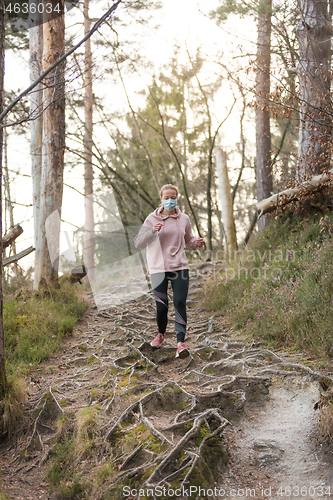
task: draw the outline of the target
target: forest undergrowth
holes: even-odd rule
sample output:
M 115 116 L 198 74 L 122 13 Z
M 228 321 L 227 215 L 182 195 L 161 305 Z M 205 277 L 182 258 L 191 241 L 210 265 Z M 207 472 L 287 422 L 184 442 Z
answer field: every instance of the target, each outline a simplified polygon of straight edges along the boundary
M 7 286 L 4 291 L 4 326 L 5 336 L 7 372 L 10 375 L 19 374 L 25 374 L 33 369 L 41 362 L 46 360 L 60 349 L 62 339 L 72 333 L 74 325 L 84 314 L 88 306 L 87 302 L 79 298 L 76 287 L 69 283 L 62 283 L 61 287 L 48 288 L 41 292 L 33 292 L 32 283 L 24 281 L 24 286 Z
M 300 364 L 267 348 L 267 344 L 287 347 L 282 338 L 265 337 L 265 330 L 250 333 L 258 305 L 251 295 L 266 285 L 267 307 L 264 303 L 261 310 L 274 312 L 271 296 L 277 293 L 278 286 L 269 287 L 269 279 L 255 280 L 254 273 L 285 267 L 289 279 L 293 276 L 303 283 L 301 270 L 307 259 L 313 274 L 316 262 L 326 262 L 329 274 L 333 223 L 329 217 L 312 221 L 304 221 L 298 226 L 295 221 L 285 220 L 255 240 L 238 261 L 226 268 L 225 263 L 206 262 L 190 265 L 191 284 L 188 301 L 189 326 L 187 340 L 191 355 L 180 363 L 175 357 L 175 342 L 173 328 L 174 312 L 172 308 L 167 338 L 160 351 L 151 350 L 150 343 L 156 332 L 154 300 L 150 293 L 138 299 L 99 312 L 95 306 L 89 308 L 81 319 L 88 304 L 78 297 L 75 287 L 65 285 L 60 289 L 46 291 L 40 296 L 33 294 L 28 287 L 7 292 L 5 309 L 10 377 L 21 374 L 26 383 L 22 389 L 24 417 L 2 448 L 1 465 L 7 499 L 88 499 L 104 500 L 123 498 L 126 491 L 137 491 L 141 488 L 167 488 L 171 491 L 188 487 L 220 487 L 237 483 L 251 486 L 265 480 L 263 468 L 255 468 L 250 480 L 243 474 L 247 463 L 237 476 L 228 476 L 230 469 L 236 475 L 229 440 L 238 421 L 266 401 L 270 387 L 277 379 L 311 381 L 320 385 L 329 404 L 328 389 L 333 386 L 333 379 L 306 366 L 302 355 Z M 331 439 L 330 412 L 325 419 L 323 407 L 321 423 L 323 439 Z M 236 280 L 238 265 L 249 270 L 244 280 Z M 329 350 L 315 351 L 310 344 L 305 347 L 314 355 L 329 357 Z M 292 343 L 290 334 L 288 340 L 291 351 L 303 348 Z M 236 317 L 236 299 L 243 309 Z M 323 293 L 325 279 L 314 298 Z M 116 297 L 121 295 L 121 286 L 117 284 Z M 280 279 L 286 285 L 288 278 L 281 274 Z M 277 226 L 284 237 L 277 239 Z M 94 299 L 89 292 L 85 292 L 87 300 Z
M 252 243 L 246 248 L 238 251 L 235 260 L 223 269 L 206 284 L 204 295 L 204 304 L 209 310 L 222 312 L 230 325 L 248 335 L 252 340 L 264 342 L 269 347 L 294 349 L 305 354 L 310 359 L 322 360 L 323 365 L 333 357 L 332 307 L 333 303 L 333 215 L 329 215 L 301 218 L 285 215 L 276 218 L 265 231 L 253 238 Z
M 63 283 L 61 287 L 53 287 L 38 293 L 34 292 L 32 285 L 28 278 L 22 275 L 16 282 L 10 285 L 5 282 L 3 311 L 6 355 L 7 392 L 2 402 L 0 434 L 5 436 L 16 428 L 22 417 L 23 409 L 23 403 L 26 398 L 26 388 L 25 380 L 42 362 L 47 360 L 61 349 L 63 339 L 72 334 L 74 326 L 86 311 L 88 304 L 78 296 L 77 289 L 69 283 Z
M 80 298 L 76 287 L 69 283 L 63 281 L 62 286 L 49 287 L 41 292 L 34 292 L 31 280 L 28 275 L 19 274 L 15 279 L 4 279 L 4 301 L 3 310 L 6 356 L 7 392 L 1 404 L 0 440 L 18 431 L 23 422 L 28 391 L 26 382 L 42 362 L 46 361 L 61 349 L 64 339 L 72 334 L 74 327 L 87 309 L 88 303 Z M 1 481 L 0 486 L 0 500 L 8 498 L 3 491 L 3 486 Z
M 259 342 L 268 347 L 287 349 L 303 355 L 302 364 L 331 371 L 330 367 L 333 356 L 332 310 L 333 304 L 333 214 L 319 215 L 306 218 L 296 217 L 290 213 L 276 217 L 265 231 L 253 238 L 252 243 L 245 249 L 238 251 L 235 260 L 220 271 L 219 275 L 206 283 L 203 301 L 208 310 L 221 312 L 230 326 L 248 336 L 250 341 Z M 319 422 L 319 430 L 323 439 L 333 441 L 333 404 L 330 396 L 324 401 Z

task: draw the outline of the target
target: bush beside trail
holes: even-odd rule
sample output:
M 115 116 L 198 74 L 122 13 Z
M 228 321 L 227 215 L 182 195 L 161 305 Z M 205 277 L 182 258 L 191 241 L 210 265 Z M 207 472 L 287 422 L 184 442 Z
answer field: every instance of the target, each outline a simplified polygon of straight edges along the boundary
M 333 357 L 332 311 L 333 301 L 333 215 L 327 215 L 310 219 L 284 218 L 278 217 L 264 232 L 254 238 L 251 245 L 239 252 L 234 262 L 220 272 L 218 277 L 207 283 L 204 293 L 204 304 L 209 310 L 222 312 L 234 329 L 240 329 L 253 339 L 265 342 L 268 346 L 292 348 L 317 358 L 327 359 Z
M 64 282 L 60 288 L 50 288 L 41 293 L 34 293 L 31 285 L 27 285 L 17 290 L 5 290 L 4 297 L 4 324 L 6 355 L 6 366 L 8 374 L 23 374 L 28 370 L 36 367 L 41 361 L 45 361 L 60 348 L 62 339 L 72 333 L 74 325 L 84 314 L 88 306 L 86 302 L 78 297 L 76 286 Z
M 25 411 L 24 407 L 28 392 L 26 380 L 38 366 L 60 350 L 64 338 L 72 334 L 74 326 L 84 314 L 88 306 L 87 302 L 79 298 L 76 287 L 68 283 L 64 284 L 60 287 L 53 287 L 38 293 L 33 291 L 32 285 L 26 277 L 21 276 L 18 286 L 12 288 L 5 283 L 4 292 L 4 305 L 3 310 L 7 380 L 7 392 L 0 404 L 0 438 L 10 435 L 16 431 L 21 425 Z

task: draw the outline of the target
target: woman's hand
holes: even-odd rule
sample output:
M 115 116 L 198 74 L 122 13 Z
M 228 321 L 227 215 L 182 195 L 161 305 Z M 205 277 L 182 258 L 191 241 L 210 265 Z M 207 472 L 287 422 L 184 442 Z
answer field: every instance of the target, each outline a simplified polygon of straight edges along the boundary
M 196 244 L 197 248 L 201 248 L 203 246 L 204 242 L 205 241 L 201 238 L 197 238 L 196 240 Z
M 163 224 L 161 223 L 156 223 L 153 227 L 153 232 L 155 233 L 160 231 L 160 230 L 163 226 Z

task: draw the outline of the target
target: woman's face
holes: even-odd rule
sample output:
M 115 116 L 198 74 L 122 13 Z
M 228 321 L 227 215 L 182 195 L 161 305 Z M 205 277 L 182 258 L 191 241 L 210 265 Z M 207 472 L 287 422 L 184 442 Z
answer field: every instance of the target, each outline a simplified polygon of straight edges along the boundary
M 168 199 L 177 199 L 177 194 L 175 190 L 169 188 L 164 190 L 161 197 L 161 201 Z

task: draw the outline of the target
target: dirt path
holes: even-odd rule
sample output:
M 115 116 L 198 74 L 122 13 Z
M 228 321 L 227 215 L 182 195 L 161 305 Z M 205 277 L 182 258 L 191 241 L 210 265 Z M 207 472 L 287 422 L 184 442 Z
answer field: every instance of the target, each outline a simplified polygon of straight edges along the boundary
M 255 492 L 255 498 L 261 498 L 265 496 L 273 499 L 290 498 L 303 498 L 307 499 L 330 498 L 333 494 L 333 480 L 332 457 L 328 450 L 324 451 L 319 444 L 316 436 L 317 422 L 318 417 L 314 410 L 314 404 L 319 398 L 319 385 L 307 376 L 292 376 L 274 378 L 273 376 L 268 399 L 264 405 L 245 413 L 238 425 L 230 433 L 229 439 L 235 446 L 231 459 L 231 475 L 228 482 L 230 488 L 236 484 L 240 490 L 250 488 Z M 237 498 L 248 498 L 250 493 L 243 495 L 241 491 Z
M 319 399 L 322 382 L 331 383 L 330 379 L 303 366 L 293 363 L 258 345 L 249 345 L 247 340 L 227 329 L 221 316 L 213 316 L 197 308 L 197 301 L 203 282 L 213 271 L 213 263 L 191 268 L 192 283 L 189 298 L 189 325 L 187 341 L 191 351 L 191 358 L 176 361 L 172 315 L 169 324 L 169 333 L 161 349 L 153 352 L 148 343 L 155 335 L 155 305 L 150 295 L 105 311 L 91 308 L 76 327 L 73 337 L 67 340 L 60 355 L 46 363 L 29 379 L 28 417 L 18 437 L 10 443 L 3 443 L 0 458 L 4 487 L 9 499 L 59 499 L 51 490 L 45 479 L 53 454 L 64 431 L 76 436 L 75 473 L 87 482 L 85 499 L 134 498 L 139 488 L 155 488 L 155 498 L 214 498 L 329 499 L 333 494 L 332 451 L 321 449 L 316 436 L 317 414 L 312 406 Z M 95 426 L 83 431 L 88 419 L 82 413 L 88 407 L 94 411 Z M 67 423 L 61 427 L 55 423 L 60 418 Z M 167 488 L 161 497 L 157 488 Z M 172 497 L 172 489 L 182 488 Z

